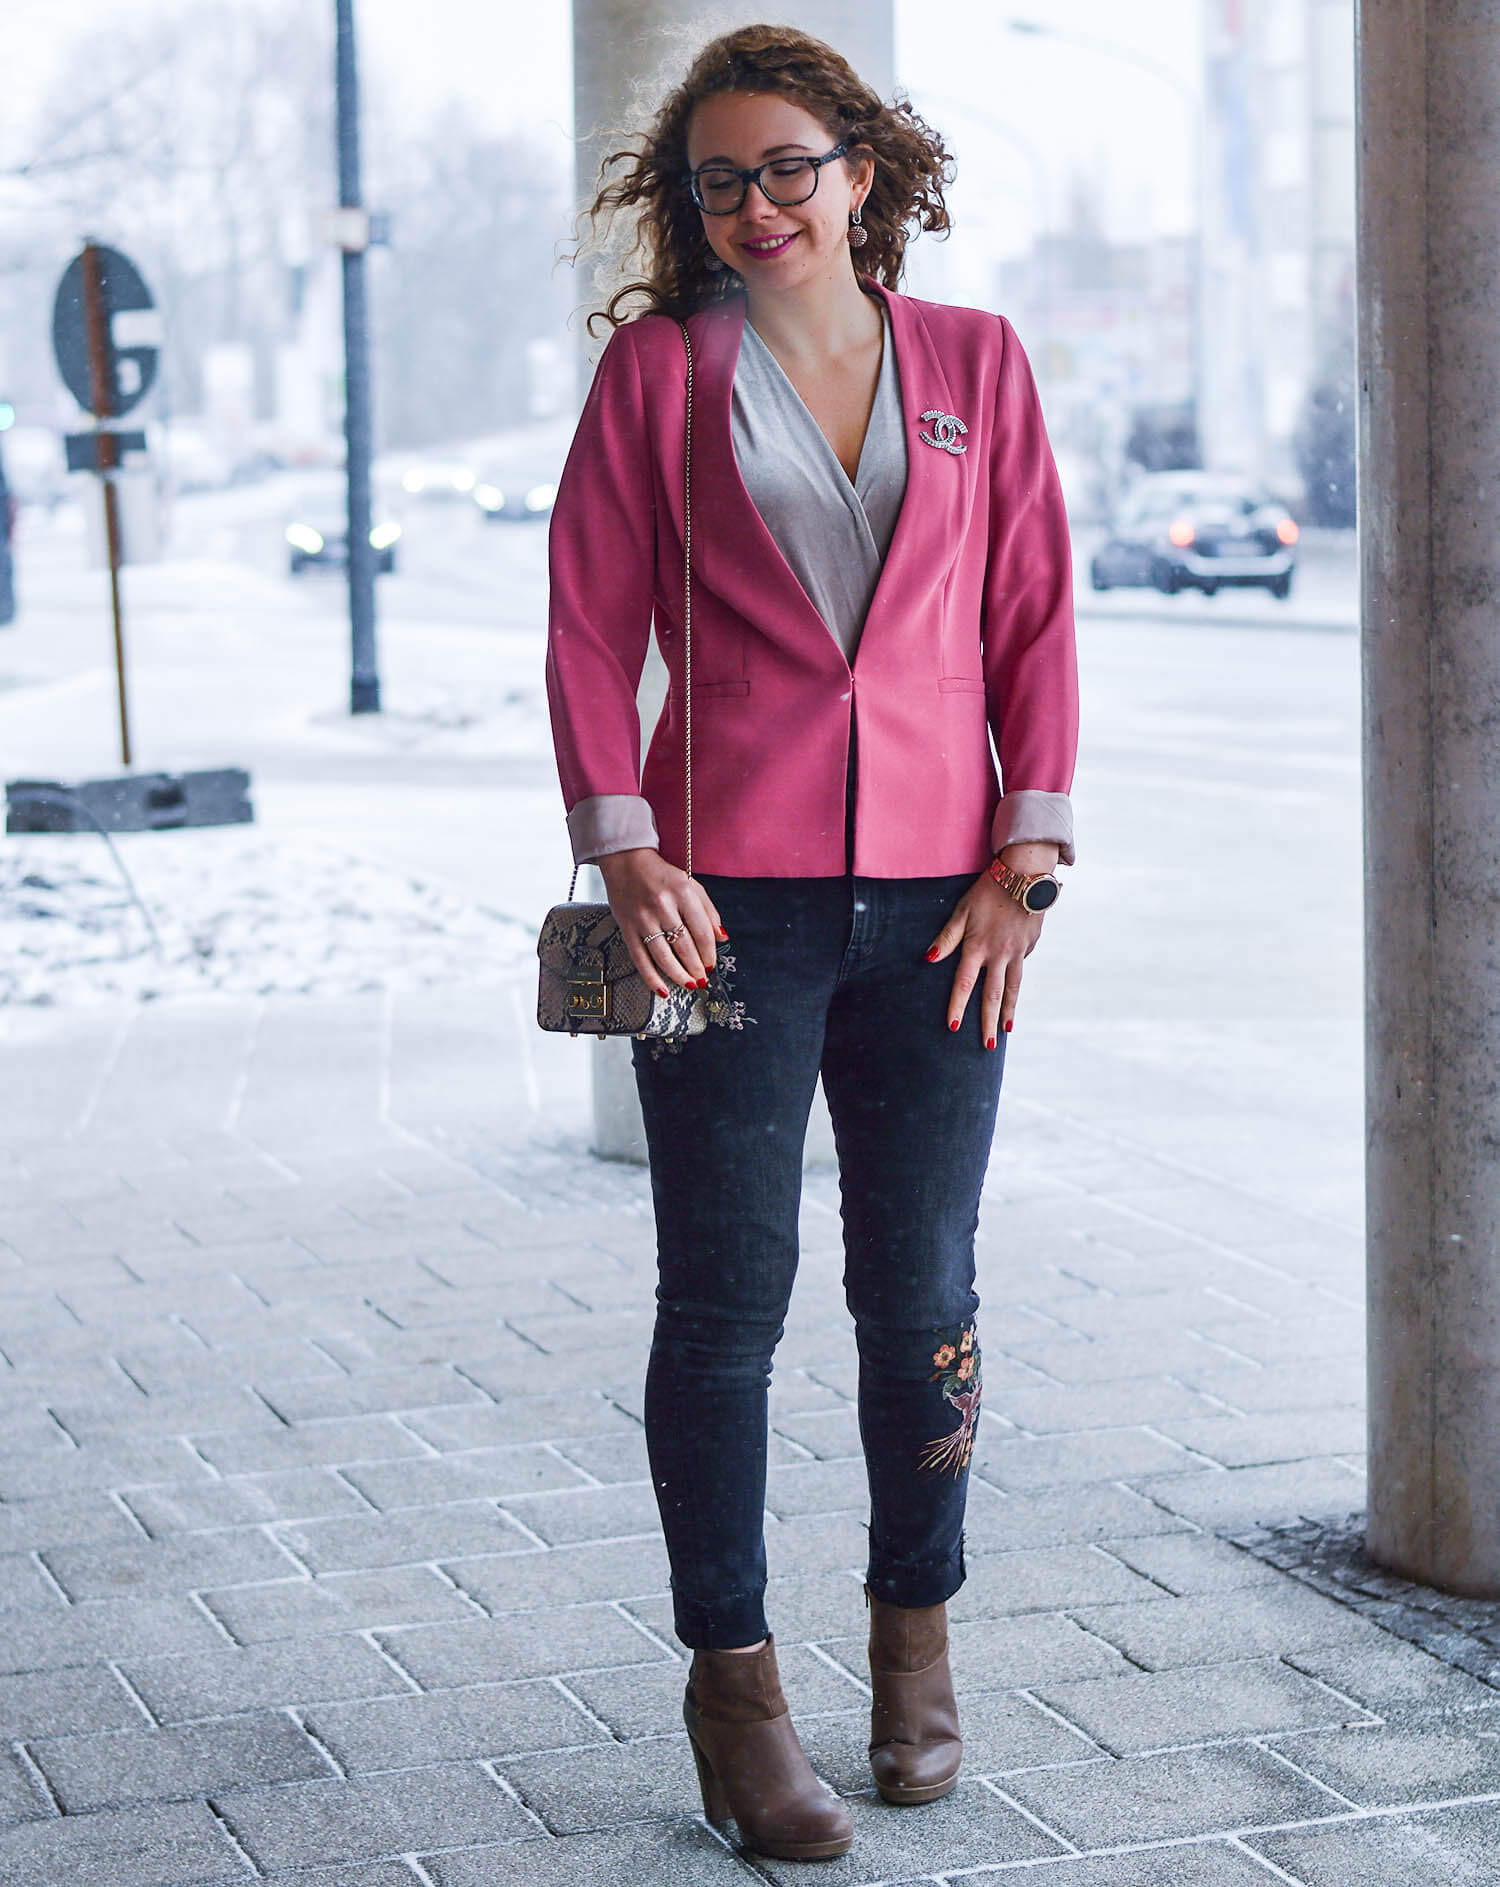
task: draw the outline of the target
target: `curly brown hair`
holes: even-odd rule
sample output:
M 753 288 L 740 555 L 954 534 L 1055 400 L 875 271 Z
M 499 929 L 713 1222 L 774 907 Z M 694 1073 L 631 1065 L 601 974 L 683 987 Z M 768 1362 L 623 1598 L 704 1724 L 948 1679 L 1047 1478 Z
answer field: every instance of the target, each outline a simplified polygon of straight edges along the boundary
M 939 134 L 924 122 L 900 92 L 886 105 L 832 46 L 794 28 L 754 24 L 725 34 L 706 44 L 633 146 L 610 153 L 600 164 L 600 187 L 587 213 L 591 240 L 574 251 L 575 259 L 621 211 L 635 210 L 634 239 L 621 260 L 626 279 L 588 319 L 589 332 L 601 318 L 613 329 L 640 314 L 657 312 L 683 317 L 737 289 L 738 277 L 712 269 L 698 209 L 686 185 L 688 127 L 694 108 L 708 96 L 726 92 L 781 93 L 818 118 L 835 141 L 866 148 L 875 158 L 874 180 L 862 210 L 869 243 L 853 254 L 858 270 L 895 289 L 902 278 L 907 241 L 919 228 L 943 235 L 952 227 L 943 192 L 953 175 L 952 157 Z M 611 181 L 610 172 L 620 164 L 628 167 Z

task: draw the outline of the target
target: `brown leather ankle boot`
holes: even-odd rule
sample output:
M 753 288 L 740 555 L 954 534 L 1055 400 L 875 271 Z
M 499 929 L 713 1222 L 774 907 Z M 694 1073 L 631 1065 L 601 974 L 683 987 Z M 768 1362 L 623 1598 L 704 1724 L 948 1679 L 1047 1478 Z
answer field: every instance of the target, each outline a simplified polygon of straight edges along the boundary
M 945 1604 L 916 1608 L 897 1607 L 874 1597 L 866 1588 L 870 1612 L 869 1655 L 873 1696 L 870 1763 L 880 1796 L 891 1804 L 921 1804 L 943 1797 L 956 1786 L 962 1758 L 962 1743 L 947 1653 L 948 1637 Z
M 853 1841 L 853 1824 L 847 1809 L 818 1782 L 797 1739 L 780 1684 L 772 1637 L 756 1652 L 694 1651 L 684 1703 L 684 1718 L 693 1749 L 707 1820 L 720 1826 L 732 1815 L 746 1848 L 769 1857 L 797 1860 L 831 1858 L 846 1853 Z

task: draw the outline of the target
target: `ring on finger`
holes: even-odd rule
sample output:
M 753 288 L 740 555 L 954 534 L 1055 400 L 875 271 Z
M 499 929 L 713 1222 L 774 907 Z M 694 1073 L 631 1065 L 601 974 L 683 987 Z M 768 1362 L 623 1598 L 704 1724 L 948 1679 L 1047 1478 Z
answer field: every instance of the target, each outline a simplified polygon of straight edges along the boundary
M 640 940 L 643 945 L 648 945 L 655 941 L 664 939 L 669 937 L 670 933 L 660 930 L 659 931 L 642 936 Z
M 688 927 L 683 923 L 658 934 L 666 941 L 673 942 L 686 933 Z

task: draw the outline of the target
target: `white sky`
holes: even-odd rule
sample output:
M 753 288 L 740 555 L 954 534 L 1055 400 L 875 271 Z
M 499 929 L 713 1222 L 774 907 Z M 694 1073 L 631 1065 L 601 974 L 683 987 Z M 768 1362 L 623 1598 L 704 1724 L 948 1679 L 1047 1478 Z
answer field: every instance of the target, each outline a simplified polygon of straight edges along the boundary
M 897 79 L 944 131 L 959 157 L 959 179 L 951 201 L 959 226 L 953 261 L 1017 253 L 1043 218 L 1037 197 L 1048 198 L 1058 220 L 1072 175 L 1081 174 L 1103 192 L 1108 228 L 1118 238 L 1137 238 L 1184 229 L 1189 221 L 1191 154 L 1190 106 L 1171 86 L 1117 57 L 1073 43 L 1017 37 L 1004 24 L 1012 12 L 1058 30 L 1113 42 L 1169 66 L 1194 90 L 1199 80 L 1198 0 L 1014 0 L 897 0 Z M 562 0 L 356 0 L 362 63 L 373 78 L 376 69 L 414 116 L 423 118 L 458 96 L 495 129 L 526 129 L 563 143 L 570 128 L 570 6 Z M 4 59 L 10 105 L 38 95 L 59 49 L 109 18 L 136 13 L 147 0 L 5 0 Z M 23 124 L 10 112 L 10 131 L 0 131 L 0 150 L 14 151 Z M 190 20 L 195 0 L 165 0 Z M 795 5 L 768 5 L 768 14 L 795 16 Z M 332 10 L 331 0 L 301 0 L 307 8 Z

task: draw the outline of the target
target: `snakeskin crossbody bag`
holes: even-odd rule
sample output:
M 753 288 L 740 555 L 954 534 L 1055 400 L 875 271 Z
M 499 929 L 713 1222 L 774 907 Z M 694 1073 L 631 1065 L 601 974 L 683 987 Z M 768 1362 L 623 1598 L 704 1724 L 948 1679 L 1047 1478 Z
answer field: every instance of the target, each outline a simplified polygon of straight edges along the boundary
M 648 1038 L 679 1038 L 701 1034 L 710 1021 L 710 1009 L 723 1006 L 714 993 L 670 985 L 667 997 L 657 996 L 638 972 L 608 903 L 573 903 L 579 868 L 575 866 L 567 903 L 551 907 L 543 921 L 537 947 L 540 967 L 537 1017 L 541 1029 L 578 1035 L 632 1035 Z M 684 457 L 684 659 L 685 871 L 692 876 L 692 676 L 691 477 L 693 394 L 693 353 L 686 325 L 679 321 L 686 352 L 686 411 Z

